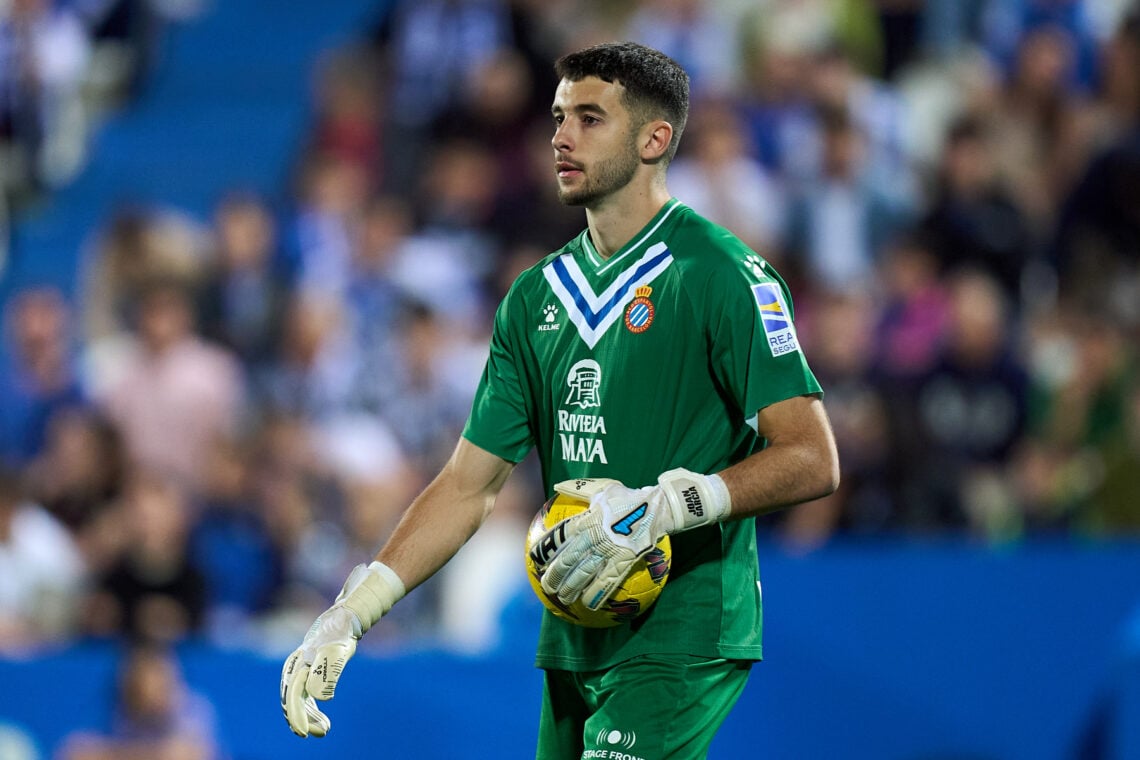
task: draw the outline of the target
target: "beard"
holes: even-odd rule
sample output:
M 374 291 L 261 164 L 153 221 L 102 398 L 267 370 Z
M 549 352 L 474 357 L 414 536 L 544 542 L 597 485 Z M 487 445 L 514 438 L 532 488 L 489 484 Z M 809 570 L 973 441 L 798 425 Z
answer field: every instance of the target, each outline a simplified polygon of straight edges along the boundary
M 591 206 L 629 184 L 641 163 L 635 142 L 631 139 L 627 150 L 620 152 L 611 159 L 600 162 L 591 173 L 582 173 L 586 182 L 575 188 L 558 187 L 558 195 L 560 202 L 568 206 Z

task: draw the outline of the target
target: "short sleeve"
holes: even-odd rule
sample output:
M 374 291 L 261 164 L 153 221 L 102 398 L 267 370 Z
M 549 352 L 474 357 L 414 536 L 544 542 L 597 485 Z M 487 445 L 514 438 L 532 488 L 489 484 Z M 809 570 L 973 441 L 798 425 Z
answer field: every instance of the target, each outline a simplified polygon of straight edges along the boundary
M 822 395 L 821 387 L 808 365 L 795 329 L 793 305 L 786 285 L 776 272 L 756 254 L 749 254 L 740 265 L 716 267 L 709 281 L 707 294 L 709 339 L 711 344 L 712 369 L 720 384 L 738 404 L 746 420 L 750 419 L 760 410 L 775 403 L 800 395 Z
M 533 446 L 534 442 L 528 414 L 528 396 L 522 380 L 521 351 L 512 328 L 511 305 L 516 296 L 507 295 L 497 309 L 487 362 L 475 394 L 471 412 L 462 434 L 468 440 L 483 449 L 511 462 L 520 462 Z

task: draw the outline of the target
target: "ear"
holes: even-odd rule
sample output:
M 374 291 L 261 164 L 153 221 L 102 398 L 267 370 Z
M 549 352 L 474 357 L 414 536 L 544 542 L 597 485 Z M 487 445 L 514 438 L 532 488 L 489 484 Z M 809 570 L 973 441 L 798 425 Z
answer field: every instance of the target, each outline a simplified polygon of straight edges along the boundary
M 640 132 L 640 158 L 647 163 L 656 163 L 663 158 L 671 142 L 673 135 L 673 127 L 669 122 L 662 120 L 653 120 L 643 126 Z

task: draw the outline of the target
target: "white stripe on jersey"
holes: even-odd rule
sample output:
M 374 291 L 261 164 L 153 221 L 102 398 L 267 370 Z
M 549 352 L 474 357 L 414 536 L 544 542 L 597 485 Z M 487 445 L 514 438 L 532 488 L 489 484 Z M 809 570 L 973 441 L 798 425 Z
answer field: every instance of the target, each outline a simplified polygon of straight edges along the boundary
M 588 347 L 592 349 L 610 326 L 617 320 L 625 306 L 635 297 L 637 287 L 648 284 L 654 280 L 672 264 L 673 258 L 664 242 L 659 242 L 648 248 L 644 254 L 619 275 L 617 279 L 600 294 L 595 294 L 578 264 L 569 253 L 557 257 L 543 268 L 544 275 L 553 291 L 565 308 L 569 318 Z

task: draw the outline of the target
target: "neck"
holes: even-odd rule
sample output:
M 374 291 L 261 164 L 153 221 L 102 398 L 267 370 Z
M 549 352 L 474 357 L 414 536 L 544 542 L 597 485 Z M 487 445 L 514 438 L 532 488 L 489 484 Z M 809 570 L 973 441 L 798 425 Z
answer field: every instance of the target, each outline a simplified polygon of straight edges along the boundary
M 639 187 L 631 185 L 587 208 L 586 213 L 590 237 L 597 251 L 603 258 L 607 258 L 625 246 L 661 209 L 671 198 L 663 182 L 657 182 L 650 185 Z

